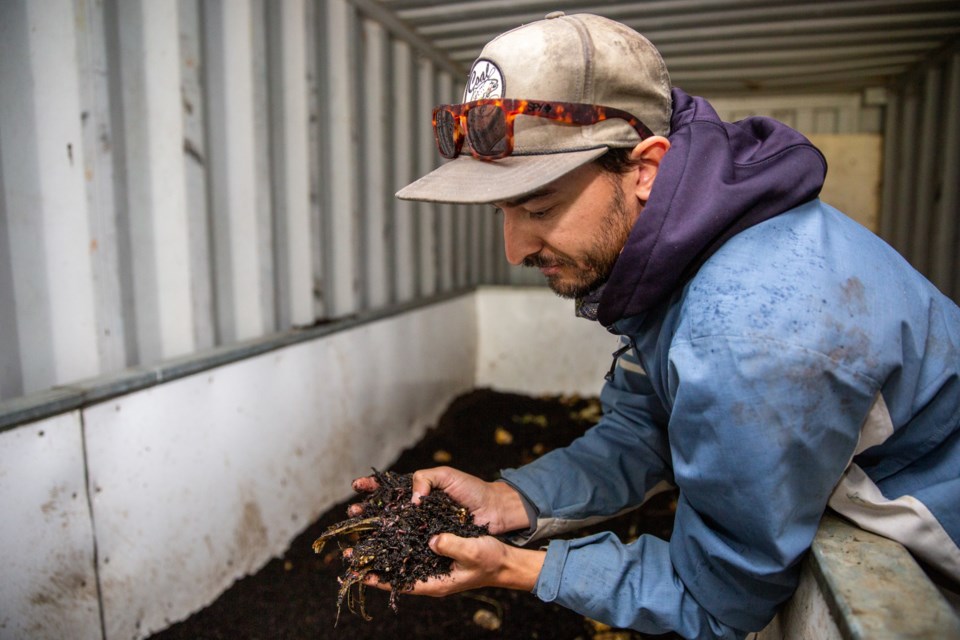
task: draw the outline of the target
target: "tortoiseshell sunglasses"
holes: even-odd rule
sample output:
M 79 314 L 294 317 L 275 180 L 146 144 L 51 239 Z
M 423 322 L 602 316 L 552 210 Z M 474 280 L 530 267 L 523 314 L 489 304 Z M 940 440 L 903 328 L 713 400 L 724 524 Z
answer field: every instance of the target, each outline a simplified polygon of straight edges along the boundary
M 457 157 L 462 150 L 464 139 L 468 139 L 471 155 L 481 160 L 497 160 L 508 156 L 513 152 L 514 138 L 514 121 L 519 114 L 541 117 L 572 125 L 590 125 L 612 118 L 623 119 L 635 129 L 642 140 L 654 135 L 644 123 L 628 112 L 611 107 L 590 104 L 514 99 L 485 99 L 461 104 L 437 106 L 433 112 L 433 127 L 438 148 L 441 155 L 451 159 Z

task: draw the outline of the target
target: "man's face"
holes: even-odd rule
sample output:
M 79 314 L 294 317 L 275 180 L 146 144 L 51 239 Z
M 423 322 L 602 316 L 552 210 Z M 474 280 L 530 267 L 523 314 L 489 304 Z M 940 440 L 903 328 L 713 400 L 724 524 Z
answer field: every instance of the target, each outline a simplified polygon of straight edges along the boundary
M 529 196 L 514 201 L 497 203 L 504 216 L 505 255 L 510 263 L 540 268 L 552 290 L 562 297 L 574 298 L 583 296 L 607 280 L 642 207 L 637 200 L 625 197 L 624 176 L 605 172 L 591 162 Z

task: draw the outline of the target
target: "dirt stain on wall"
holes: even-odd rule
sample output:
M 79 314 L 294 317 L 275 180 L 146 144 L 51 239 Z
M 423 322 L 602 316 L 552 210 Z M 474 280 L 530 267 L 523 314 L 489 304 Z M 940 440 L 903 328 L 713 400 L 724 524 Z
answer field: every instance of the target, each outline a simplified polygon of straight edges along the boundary
M 267 548 L 268 534 L 262 513 L 258 503 L 253 500 L 247 500 L 244 504 L 240 520 L 235 530 L 233 544 L 235 551 L 233 559 L 233 565 L 245 571 L 254 570 L 258 565 L 257 560 L 260 554 Z

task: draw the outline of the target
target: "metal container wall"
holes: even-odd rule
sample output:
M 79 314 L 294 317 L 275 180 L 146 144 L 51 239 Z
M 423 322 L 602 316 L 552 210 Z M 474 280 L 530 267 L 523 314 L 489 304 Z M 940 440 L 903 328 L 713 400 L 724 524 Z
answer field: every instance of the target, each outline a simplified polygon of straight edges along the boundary
M 0 3 L 0 386 L 1 400 L 276 333 L 506 279 L 494 216 L 475 215 L 477 207 L 424 205 L 397 201 L 393 192 L 439 162 L 430 131 L 430 109 L 459 89 L 462 72 L 378 6 L 344 0 L 187 0 L 155 2 L 151 0 L 11 0 Z
M 51 0 L 0 1 L 0 398 L 0 402 L 140 367 L 148 367 L 308 326 L 423 301 L 485 283 L 539 284 L 540 275 L 506 267 L 498 219 L 479 207 L 420 204 L 396 201 L 394 191 L 438 164 L 428 118 L 433 104 L 457 99 L 466 67 L 492 33 L 543 15 L 539 2 L 436 2 L 429 0 Z M 960 299 L 957 220 L 960 153 L 956 3 L 893 3 L 886 0 L 824 4 L 822 16 L 801 20 L 810 11 L 804 3 L 710 2 L 699 5 L 670 0 L 656 3 L 614 2 L 595 9 L 643 29 L 662 49 L 678 86 L 726 102 L 731 116 L 756 110 L 765 99 L 768 113 L 806 131 L 848 133 L 884 130 L 885 162 L 880 233 L 952 298 Z M 861 103 L 873 89 L 884 96 L 878 103 Z M 892 73 L 900 78 L 894 86 L 883 86 Z M 551 8 L 577 9 L 564 0 Z
M 881 218 L 881 235 L 947 295 L 960 302 L 960 196 L 960 53 L 954 47 L 903 78 L 891 92 L 885 121 L 884 178 Z

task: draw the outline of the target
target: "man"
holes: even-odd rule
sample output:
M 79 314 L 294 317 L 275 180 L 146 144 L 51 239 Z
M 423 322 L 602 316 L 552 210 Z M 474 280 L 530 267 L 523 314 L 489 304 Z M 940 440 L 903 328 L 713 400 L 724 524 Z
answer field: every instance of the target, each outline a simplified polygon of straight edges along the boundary
M 430 542 L 437 553 L 456 559 L 452 576 L 417 585 L 415 593 L 441 595 L 486 585 L 523 589 L 604 622 L 655 634 L 673 631 L 690 638 L 740 638 L 764 627 L 797 587 L 799 568 L 827 505 L 862 526 L 901 541 L 926 563 L 956 581 L 960 576 L 960 311 L 880 239 L 817 199 L 827 167 L 820 153 L 800 134 L 766 117 L 722 124 L 708 103 L 672 88 L 662 58 L 646 39 L 621 24 L 595 16 L 553 14 L 491 40 L 472 67 L 462 104 L 439 107 L 434 116 L 438 148 L 451 161 L 400 191 L 398 197 L 443 202 L 494 203 L 502 214 L 508 261 L 539 267 L 556 293 L 576 299 L 577 311 L 622 337 L 602 398 L 605 413 L 598 424 L 575 442 L 489 483 L 447 467 L 415 473 L 415 499 L 439 487 L 469 508 L 478 522 L 523 544 L 634 508 L 666 486 L 679 487 L 675 527 L 669 542 L 645 535 L 628 545 L 609 534 L 549 542 L 545 549 L 514 547 L 491 537 L 467 540 L 444 533 Z M 369 478 L 354 484 L 368 490 Z

